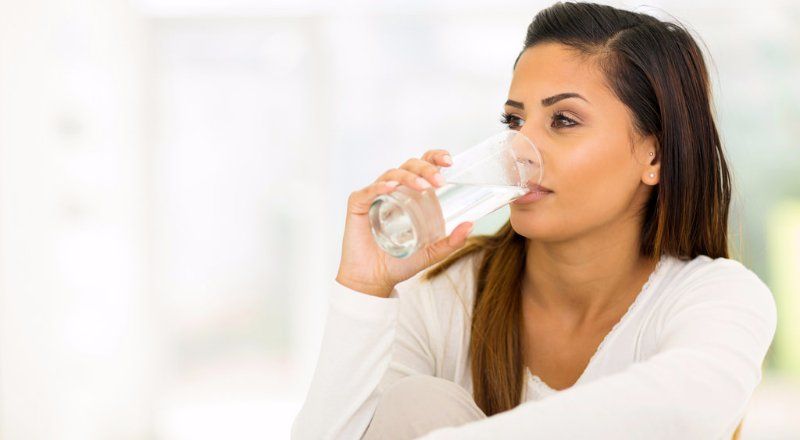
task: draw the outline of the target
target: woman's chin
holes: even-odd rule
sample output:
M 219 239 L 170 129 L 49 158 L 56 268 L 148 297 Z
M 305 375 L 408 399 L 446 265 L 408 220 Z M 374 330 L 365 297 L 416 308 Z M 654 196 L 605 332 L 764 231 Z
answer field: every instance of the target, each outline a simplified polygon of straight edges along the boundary
M 513 209 L 510 216 L 510 222 L 512 227 L 516 233 L 530 239 L 545 239 L 551 235 L 552 235 L 552 226 L 547 222 L 540 218 L 536 218 L 536 215 L 532 213 L 516 212 Z

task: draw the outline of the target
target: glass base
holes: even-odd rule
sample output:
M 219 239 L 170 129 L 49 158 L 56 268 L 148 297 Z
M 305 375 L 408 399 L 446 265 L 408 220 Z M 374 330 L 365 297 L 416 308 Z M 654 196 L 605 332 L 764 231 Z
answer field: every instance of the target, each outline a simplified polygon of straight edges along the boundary
M 378 196 L 370 207 L 369 216 L 371 231 L 376 241 L 381 248 L 390 255 L 396 258 L 406 258 L 425 246 L 444 236 L 444 222 L 439 204 L 433 189 L 428 189 L 422 192 L 400 185 L 393 193 Z

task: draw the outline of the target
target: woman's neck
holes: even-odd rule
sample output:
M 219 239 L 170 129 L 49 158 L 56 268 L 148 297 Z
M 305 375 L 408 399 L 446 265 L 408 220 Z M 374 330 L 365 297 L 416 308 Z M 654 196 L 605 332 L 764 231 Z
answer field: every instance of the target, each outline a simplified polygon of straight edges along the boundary
M 597 234 L 569 242 L 559 243 L 545 243 L 529 240 L 527 245 L 526 270 L 522 283 L 523 301 L 550 312 L 562 315 L 567 319 L 580 323 L 621 307 L 625 309 L 639 292 L 657 264 L 657 259 L 640 256 L 638 228 L 628 228 L 628 231 L 610 231 L 605 234 Z

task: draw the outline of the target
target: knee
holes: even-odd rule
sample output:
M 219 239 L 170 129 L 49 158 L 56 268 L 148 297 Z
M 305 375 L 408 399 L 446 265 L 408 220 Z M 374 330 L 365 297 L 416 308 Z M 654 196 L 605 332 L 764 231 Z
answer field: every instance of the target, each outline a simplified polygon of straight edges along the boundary
M 447 426 L 455 426 L 486 417 L 475 404 L 468 391 L 452 381 L 425 375 L 414 375 L 402 378 L 393 383 L 382 393 L 365 439 L 406 439 L 415 438 L 437 428 Z
M 382 395 L 378 407 L 392 407 L 395 414 L 401 407 L 405 413 L 414 413 L 416 409 L 429 412 L 431 408 L 442 408 L 460 400 L 473 401 L 468 391 L 452 381 L 428 375 L 411 375 L 398 380 L 389 386 Z
M 425 392 L 430 390 L 432 384 L 444 379 L 442 379 L 426 375 L 410 375 L 402 378 L 396 381 L 387 388 L 383 396 L 384 398 L 389 397 L 401 400 L 411 398 Z
M 399 379 L 388 387 L 382 396 L 381 401 L 389 401 L 403 403 L 419 402 L 421 398 L 433 397 L 442 394 L 443 390 L 449 388 L 452 390 L 460 387 L 453 382 L 437 377 L 425 375 L 412 375 Z

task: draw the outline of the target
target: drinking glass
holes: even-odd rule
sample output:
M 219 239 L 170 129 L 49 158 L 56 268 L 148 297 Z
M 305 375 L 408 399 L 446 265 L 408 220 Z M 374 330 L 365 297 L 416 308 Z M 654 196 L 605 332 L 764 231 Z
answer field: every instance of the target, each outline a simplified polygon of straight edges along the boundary
M 460 224 L 466 221 L 475 221 L 531 191 L 531 186 L 541 184 L 543 173 L 542 156 L 532 141 L 517 130 L 504 130 L 454 156 L 451 166 L 439 169 L 445 180 L 445 184 L 438 188 L 433 187 L 420 191 L 400 184 L 392 193 L 379 196 L 372 203 L 368 214 L 372 233 L 379 247 L 395 258 L 406 258 L 427 245 L 447 236 Z

